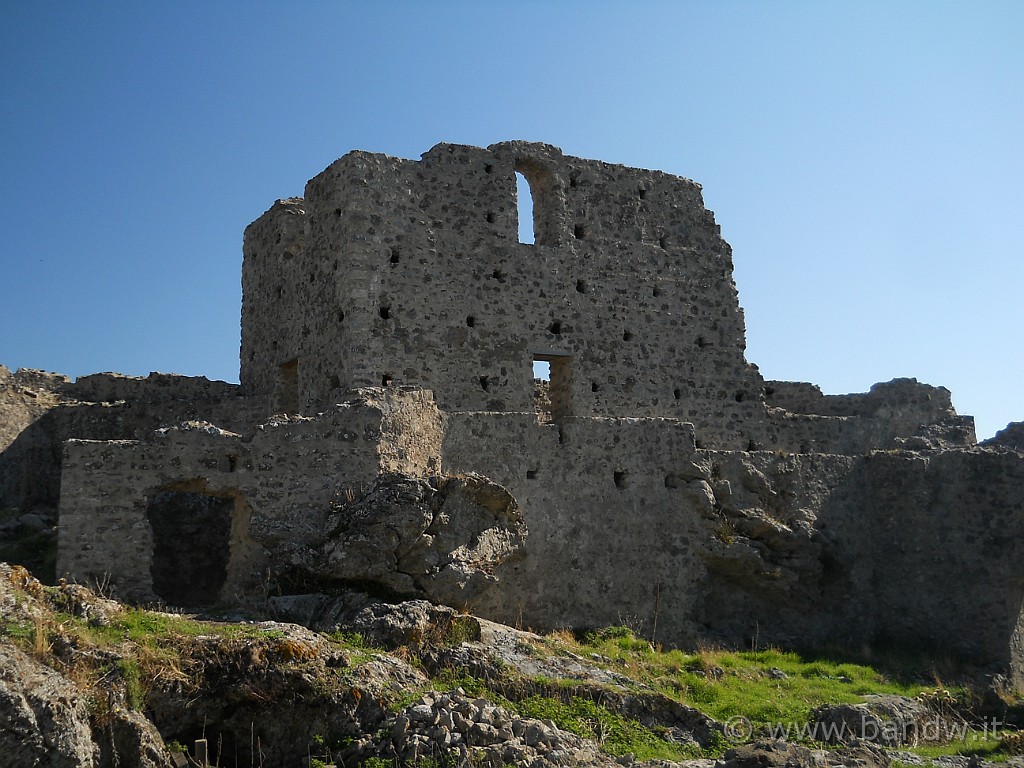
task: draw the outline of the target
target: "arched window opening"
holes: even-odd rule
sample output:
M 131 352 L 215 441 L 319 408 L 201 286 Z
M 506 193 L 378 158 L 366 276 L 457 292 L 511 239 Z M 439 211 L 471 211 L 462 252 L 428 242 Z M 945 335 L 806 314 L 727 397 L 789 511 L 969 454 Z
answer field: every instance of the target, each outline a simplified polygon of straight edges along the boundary
M 529 182 L 521 172 L 515 172 L 518 214 L 518 235 L 520 243 L 535 244 L 534 217 L 534 204 L 532 192 Z
M 515 163 L 519 236 L 519 242 L 544 246 L 559 246 L 562 240 L 561 230 L 564 226 L 563 215 L 564 201 L 558 186 L 558 182 L 551 170 L 538 160 L 527 157 L 520 157 Z

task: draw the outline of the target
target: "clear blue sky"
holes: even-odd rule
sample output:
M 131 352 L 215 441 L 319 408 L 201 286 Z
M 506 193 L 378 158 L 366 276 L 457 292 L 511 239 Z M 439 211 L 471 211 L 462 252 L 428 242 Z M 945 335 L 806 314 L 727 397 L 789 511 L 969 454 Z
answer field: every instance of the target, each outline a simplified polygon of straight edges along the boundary
M 769 378 L 814 381 L 829 393 L 865 391 L 872 383 L 906 375 L 951 388 L 959 412 L 976 415 L 981 438 L 1024 415 L 1024 301 L 1024 2 L 681 2 L 176 2 L 5 2 L 0 30 L 0 182 L 0 363 L 80 375 L 105 369 L 143 375 L 154 369 L 237 381 L 242 230 L 277 198 L 301 194 L 306 180 L 354 147 L 415 159 L 439 140 L 480 145 L 516 138 L 553 143 L 568 153 L 678 174 L 698 180 L 734 251 L 735 275 L 747 319 L 748 357 Z

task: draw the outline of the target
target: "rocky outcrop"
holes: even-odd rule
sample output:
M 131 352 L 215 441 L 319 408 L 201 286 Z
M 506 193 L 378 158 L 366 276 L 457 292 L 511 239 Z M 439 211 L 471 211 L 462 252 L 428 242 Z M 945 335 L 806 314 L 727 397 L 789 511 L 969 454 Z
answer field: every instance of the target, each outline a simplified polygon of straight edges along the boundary
M 55 768 L 92 768 L 98 765 L 98 750 L 92 739 L 88 704 L 69 680 L 32 659 L 18 649 L 8 646 L 0 646 L 0 739 L 0 751 L 5 765 L 14 768 L 46 765 Z
M 866 741 L 886 747 L 912 746 L 925 741 L 945 742 L 953 731 L 951 718 L 947 715 L 941 715 L 919 701 L 896 695 L 867 695 L 864 702 L 856 704 L 823 705 L 812 713 L 811 728 L 817 739 L 834 744 L 847 744 Z
M 716 768 L 841 768 L 887 768 L 891 763 L 890 758 L 881 750 L 868 745 L 858 745 L 848 749 L 835 751 L 813 750 L 803 746 L 782 741 L 761 740 L 728 750 L 720 763 L 716 764 Z
M 335 595 L 315 594 L 277 596 L 267 600 L 267 610 L 279 619 L 309 627 L 319 632 L 331 633 L 341 631 L 358 633 L 370 645 L 391 650 L 405 646 L 416 647 L 450 641 L 478 639 L 480 635 L 480 622 L 474 617 L 460 613 L 447 606 L 435 605 L 425 600 L 410 600 L 394 604 L 381 601 L 354 590 Z
M 435 603 L 463 605 L 497 583 L 493 573 L 495 567 L 516 555 L 528 532 L 517 502 L 506 489 L 478 475 L 425 480 L 401 475 L 382 475 L 366 494 L 339 505 L 328 521 L 329 535 L 310 553 L 300 553 L 293 563 L 319 579 L 351 583 L 373 583 L 402 596 L 423 596 Z
M 104 707 L 97 707 L 97 701 L 67 677 L 46 666 L 15 647 L 0 644 L 0 755 L 6 768 L 146 768 L 173 768 L 172 758 L 155 726 L 139 712 L 129 710 L 115 697 L 107 700 Z

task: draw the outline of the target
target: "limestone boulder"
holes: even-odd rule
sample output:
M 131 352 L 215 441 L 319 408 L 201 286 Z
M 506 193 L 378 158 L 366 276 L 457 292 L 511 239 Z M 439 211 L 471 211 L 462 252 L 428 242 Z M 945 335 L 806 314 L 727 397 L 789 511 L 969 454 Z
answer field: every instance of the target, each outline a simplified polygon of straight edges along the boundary
M 426 646 L 479 639 L 481 633 L 480 620 L 443 605 L 435 605 L 425 600 L 412 600 L 394 604 L 384 602 L 355 591 L 329 595 L 319 594 L 274 596 L 267 600 L 267 609 L 279 618 L 325 633 L 342 632 L 359 634 L 369 645 L 391 650 L 404 646 Z
M 311 564 L 298 563 L 318 579 L 357 584 L 374 583 L 402 596 L 423 597 L 435 603 L 461 606 L 496 584 L 493 568 L 518 554 L 528 532 L 516 500 L 505 488 L 477 475 L 426 480 L 403 475 L 382 475 L 367 493 L 338 506 L 328 521 L 328 534 L 312 553 Z
M 823 705 L 812 713 L 812 729 L 816 729 L 820 740 L 835 744 L 865 741 L 887 747 L 898 747 L 917 744 L 921 741 L 941 740 L 941 734 L 951 732 L 950 727 L 942 728 L 937 714 L 918 701 L 905 697 L 887 694 L 866 696 L 864 702 L 857 704 Z

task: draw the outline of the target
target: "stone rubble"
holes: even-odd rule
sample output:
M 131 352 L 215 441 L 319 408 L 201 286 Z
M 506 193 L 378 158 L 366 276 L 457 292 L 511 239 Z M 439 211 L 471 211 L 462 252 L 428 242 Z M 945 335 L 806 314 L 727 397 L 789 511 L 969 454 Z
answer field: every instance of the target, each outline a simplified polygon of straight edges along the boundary
M 452 691 L 427 694 L 384 723 L 379 738 L 366 740 L 353 751 L 361 755 L 372 755 L 411 764 L 428 757 L 440 759 L 445 764 L 501 767 L 509 764 L 534 768 L 574 765 L 615 765 L 614 761 L 600 753 L 597 744 L 556 727 L 552 721 L 518 717 L 484 698 L 472 698 L 461 687 Z

